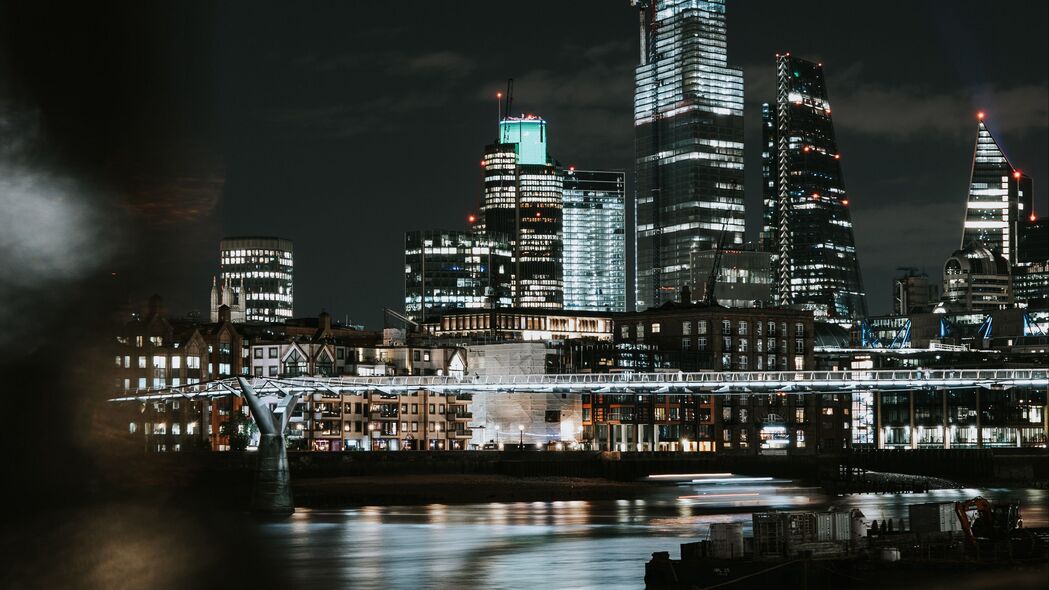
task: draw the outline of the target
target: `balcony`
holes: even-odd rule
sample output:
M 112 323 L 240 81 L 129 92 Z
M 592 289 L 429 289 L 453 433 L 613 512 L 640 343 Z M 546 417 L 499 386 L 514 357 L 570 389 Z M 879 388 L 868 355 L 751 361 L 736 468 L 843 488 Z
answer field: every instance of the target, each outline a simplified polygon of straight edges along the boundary
M 465 420 L 467 421 L 473 419 L 473 412 L 456 412 L 449 415 L 456 421 Z

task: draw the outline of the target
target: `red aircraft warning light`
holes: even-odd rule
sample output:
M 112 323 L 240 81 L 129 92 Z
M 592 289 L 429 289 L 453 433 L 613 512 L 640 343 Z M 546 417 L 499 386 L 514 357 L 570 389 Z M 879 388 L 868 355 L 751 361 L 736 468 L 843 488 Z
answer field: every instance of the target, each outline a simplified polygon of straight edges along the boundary
M 982 111 L 981 111 L 977 113 L 977 118 L 982 121 L 984 119 L 985 115 L 986 114 Z
M 1013 175 L 1016 180 L 1017 179 L 1021 178 L 1021 171 L 1017 170 L 1013 172 Z
M 476 216 L 472 214 L 468 216 L 468 222 L 471 223 L 471 224 L 476 222 Z

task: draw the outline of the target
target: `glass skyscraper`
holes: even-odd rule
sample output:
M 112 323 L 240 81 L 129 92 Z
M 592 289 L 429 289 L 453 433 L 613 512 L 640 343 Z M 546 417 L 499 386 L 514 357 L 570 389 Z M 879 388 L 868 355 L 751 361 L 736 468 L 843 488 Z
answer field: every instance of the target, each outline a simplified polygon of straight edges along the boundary
M 576 170 L 570 167 L 564 174 L 563 197 L 564 231 L 563 269 L 564 279 L 564 307 L 571 310 L 625 311 L 626 299 L 625 234 L 625 176 L 624 172 Z
M 404 303 L 406 316 L 420 322 L 435 314 L 450 310 L 464 308 L 507 307 L 511 305 L 511 252 L 509 242 L 504 239 L 494 239 L 471 232 L 428 230 L 405 233 L 405 288 Z
M 636 308 L 643 309 L 677 299 L 681 288 L 690 283 L 691 252 L 715 248 L 724 230 L 726 245 L 742 245 L 744 234 L 743 164 L 744 143 L 742 70 L 727 65 L 725 0 L 631 0 L 640 12 L 640 63 L 635 71 L 636 201 Z
M 486 147 L 482 163 L 484 170 L 484 197 L 477 229 L 492 237 L 509 236 L 514 259 L 511 273 L 513 306 L 530 307 L 559 309 L 563 307 L 563 274 L 562 265 L 563 243 L 563 181 L 561 173 L 549 157 L 546 146 L 546 122 L 532 114 L 519 117 L 506 117 L 500 122 L 499 141 Z
M 990 132 L 984 120 L 984 116 L 981 112 L 978 116 L 978 133 L 974 152 L 964 228 L 961 244 L 963 248 L 974 242 L 982 242 L 984 246 L 1001 255 L 1012 265 L 1018 264 L 1018 244 L 1026 225 L 1031 223 L 1033 196 L 1032 179 L 1013 167 Z
M 222 284 L 229 284 L 244 311 L 246 322 L 281 322 L 293 316 L 293 246 L 291 240 L 272 237 L 233 237 L 220 240 L 220 270 Z
M 822 65 L 793 57 L 788 54 L 776 56 L 778 85 L 776 104 L 763 104 L 763 151 L 764 201 L 762 246 L 773 254 L 776 302 L 781 305 L 793 305 L 812 310 L 817 317 L 845 325 L 866 316 L 866 297 L 863 289 L 846 193 L 827 95 Z

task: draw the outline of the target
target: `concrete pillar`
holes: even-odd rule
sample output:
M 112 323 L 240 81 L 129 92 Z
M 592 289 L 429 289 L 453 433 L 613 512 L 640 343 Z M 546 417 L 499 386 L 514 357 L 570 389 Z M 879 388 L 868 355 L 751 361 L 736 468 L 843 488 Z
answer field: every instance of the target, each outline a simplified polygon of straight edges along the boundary
M 241 394 L 245 400 L 260 432 L 256 471 L 251 503 L 251 510 L 256 513 L 268 515 L 289 515 L 295 512 L 290 483 L 290 474 L 283 433 L 296 402 L 296 396 L 289 396 L 282 418 L 276 418 L 269 408 L 260 402 L 253 389 L 244 378 L 240 377 Z
M 983 448 L 982 416 L 982 410 L 981 387 L 976 387 L 976 420 L 977 442 L 977 448 Z
M 941 393 L 943 412 L 942 422 L 943 434 L 943 449 L 950 449 L 950 434 L 948 417 L 947 394 L 947 389 L 942 387 Z
M 295 512 L 290 482 L 290 471 L 283 436 L 275 434 L 263 434 L 260 438 L 258 450 L 258 459 L 252 496 L 251 508 L 254 513 L 277 515 L 289 515 Z
M 653 451 L 658 451 L 660 442 L 659 437 L 659 433 L 658 424 L 652 423 L 652 431 Z
M 915 422 L 915 391 L 911 390 L 909 393 L 909 428 L 910 432 L 909 437 L 910 437 L 909 444 L 910 448 L 914 449 L 918 448 L 917 434 Z
M 874 396 L 876 416 L 876 429 L 875 433 L 876 439 L 876 448 L 880 449 L 884 449 L 884 439 L 882 427 L 881 391 L 873 391 Z

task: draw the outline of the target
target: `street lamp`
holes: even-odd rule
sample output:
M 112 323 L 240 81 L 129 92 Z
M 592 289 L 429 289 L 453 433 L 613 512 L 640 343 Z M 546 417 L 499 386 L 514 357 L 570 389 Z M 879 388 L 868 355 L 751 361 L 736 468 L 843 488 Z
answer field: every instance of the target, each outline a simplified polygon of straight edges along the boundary
M 519 450 L 523 450 L 523 438 L 524 428 L 525 428 L 523 424 L 522 424 L 517 428 L 519 428 L 520 438 L 519 446 Z

